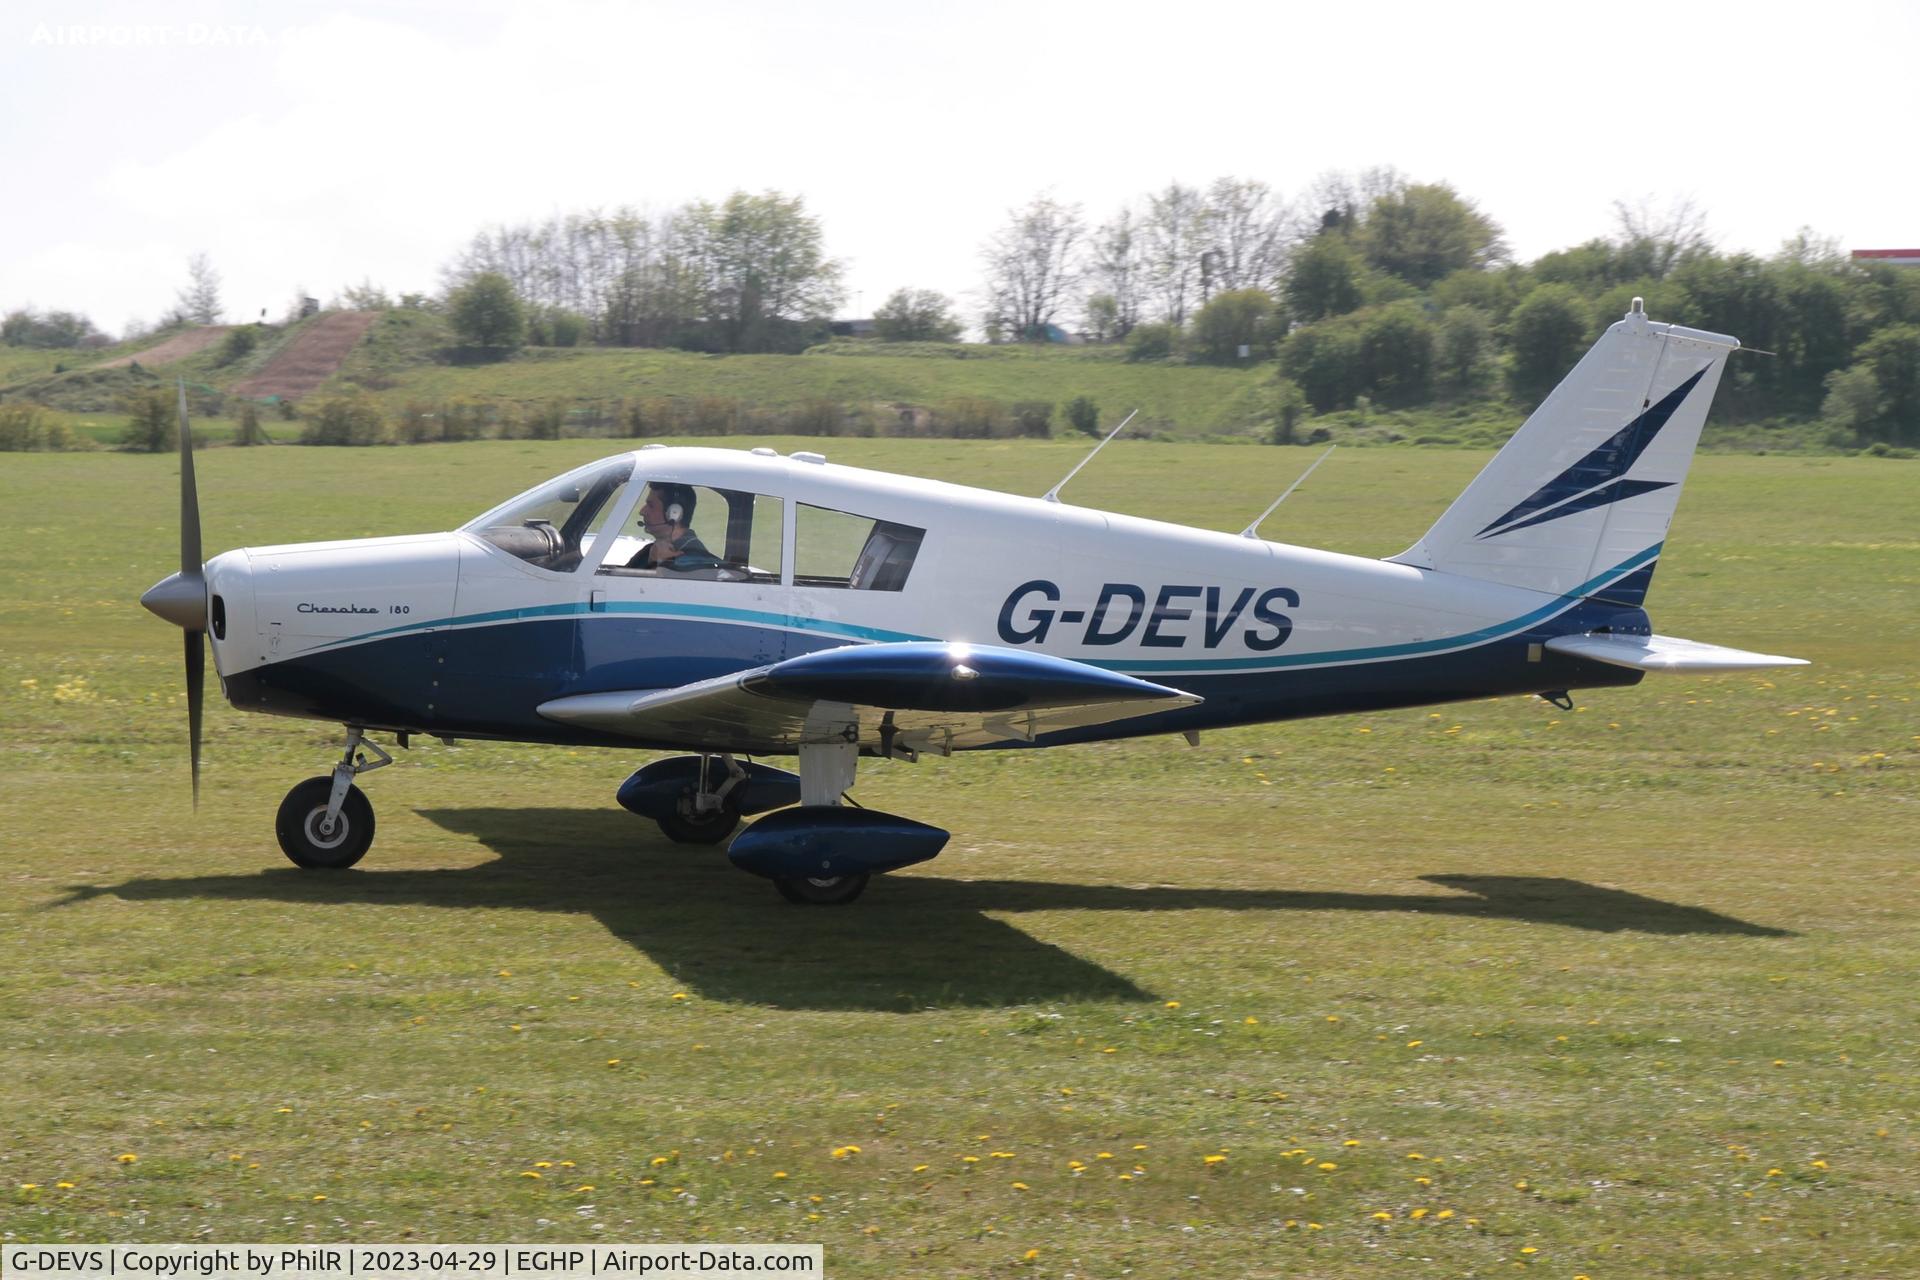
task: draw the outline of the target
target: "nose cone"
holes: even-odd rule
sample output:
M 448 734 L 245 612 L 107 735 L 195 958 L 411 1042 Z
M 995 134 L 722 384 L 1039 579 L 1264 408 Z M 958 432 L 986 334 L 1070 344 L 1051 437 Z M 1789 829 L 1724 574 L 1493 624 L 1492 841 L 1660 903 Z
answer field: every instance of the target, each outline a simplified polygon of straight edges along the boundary
M 207 628 L 208 595 L 205 579 L 199 570 L 174 573 L 153 586 L 141 598 L 141 605 L 161 618 L 189 631 L 203 631 Z

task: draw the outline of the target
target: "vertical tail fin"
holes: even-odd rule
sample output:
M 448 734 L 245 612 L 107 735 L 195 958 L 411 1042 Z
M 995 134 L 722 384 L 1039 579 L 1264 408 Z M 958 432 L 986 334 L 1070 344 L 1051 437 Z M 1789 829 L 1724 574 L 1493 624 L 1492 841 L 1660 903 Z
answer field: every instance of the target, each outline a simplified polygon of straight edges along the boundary
M 1641 605 L 1728 354 L 1740 345 L 1735 338 L 1648 321 L 1637 298 L 1632 312 L 1612 325 L 1420 541 L 1393 561 L 1558 594 L 1577 592 L 1636 606 Z

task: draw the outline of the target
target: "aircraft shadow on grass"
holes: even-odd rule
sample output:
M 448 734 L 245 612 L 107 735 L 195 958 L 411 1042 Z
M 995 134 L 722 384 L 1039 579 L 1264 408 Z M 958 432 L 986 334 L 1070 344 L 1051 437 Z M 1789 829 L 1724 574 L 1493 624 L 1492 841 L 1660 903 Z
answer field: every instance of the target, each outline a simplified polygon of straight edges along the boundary
M 357 870 L 335 875 L 284 869 L 229 876 L 133 880 L 114 886 L 76 888 L 66 902 L 109 894 L 127 900 L 226 899 L 301 904 L 380 904 L 522 909 L 593 915 L 617 938 L 643 952 L 681 983 L 708 998 L 791 1009 L 901 1011 L 946 1007 L 991 1007 L 1065 1000 L 1145 1001 L 1158 998 L 1125 978 L 988 914 L 1069 910 L 1132 912 L 1175 910 L 1400 912 L 1525 921 L 1598 931 L 1783 937 L 1792 933 L 1688 906 L 1564 878 L 1454 874 L 1421 877 L 1448 892 L 1409 894 L 1077 884 L 908 875 L 877 878 L 862 902 L 850 908 L 795 908 L 729 866 L 720 850 L 670 845 L 625 813 L 574 809 L 437 809 L 418 812 L 447 831 L 473 836 L 499 856 L 476 867 L 439 870 Z

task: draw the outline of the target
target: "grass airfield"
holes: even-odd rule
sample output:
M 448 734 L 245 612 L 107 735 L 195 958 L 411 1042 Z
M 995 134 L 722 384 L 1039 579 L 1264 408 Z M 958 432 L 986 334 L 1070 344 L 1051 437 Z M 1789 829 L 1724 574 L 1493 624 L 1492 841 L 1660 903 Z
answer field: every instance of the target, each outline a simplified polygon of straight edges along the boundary
M 0 972 L 0 1222 L 8 1241 L 823 1241 L 830 1275 L 1180 1275 L 1897 1276 L 1920 1272 L 1920 1025 L 1920 862 L 1920 496 L 1910 464 L 1866 459 L 1704 456 L 1696 465 L 1648 604 L 1663 633 L 1811 658 L 1816 666 L 1578 693 L 1575 713 L 1517 698 L 1161 740 L 862 767 L 859 800 L 954 831 L 939 860 L 878 881 L 850 910 L 796 910 L 713 851 L 675 847 L 611 800 L 644 755 L 426 741 L 366 782 L 380 833 L 361 867 L 334 877 L 296 872 L 276 850 L 271 817 L 286 787 L 331 765 L 337 727 L 240 715 L 210 699 L 203 806 L 188 806 L 178 634 L 135 603 L 177 560 L 177 469 L 165 457 L 15 454 L 0 464 L 0 805 L 8 962 Z M 230 546 L 447 527 L 610 445 L 571 440 L 369 450 L 213 449 L 198 460 L 207 552 Z M 1263 528 L 1269 537 L 1377 556 L 1411 543 L 1485 460 L 1467 451 L 1338 452 Z M 1236 530 L 1300 472 L 1314 451 L 1116 443 L 1067 490 L 1074 501 Z M 1081 455 L 1076 442 L 828 441 L 832 459 L 1039 494 Z

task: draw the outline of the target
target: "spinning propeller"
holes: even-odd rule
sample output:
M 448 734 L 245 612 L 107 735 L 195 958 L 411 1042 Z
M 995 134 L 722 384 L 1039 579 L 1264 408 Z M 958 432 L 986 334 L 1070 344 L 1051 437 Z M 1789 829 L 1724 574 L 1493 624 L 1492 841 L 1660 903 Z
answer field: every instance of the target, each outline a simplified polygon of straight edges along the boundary
M 207 586 L 202 569 L 202 545 L 188 413 L 183 382 L 179 384 L 179 426 L 181 494 L 181 543 L 180 570 L 151 587 L 141 598 L 141 604 L 156 615 L 183 628 L 185 671 L 188 699 L 190 761 L 194 805 L 198 804 L 202 726 L 206 628 L 209 605 Z

